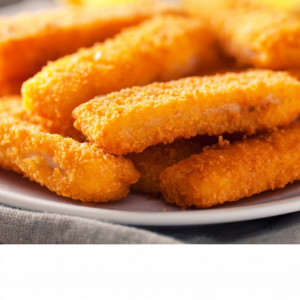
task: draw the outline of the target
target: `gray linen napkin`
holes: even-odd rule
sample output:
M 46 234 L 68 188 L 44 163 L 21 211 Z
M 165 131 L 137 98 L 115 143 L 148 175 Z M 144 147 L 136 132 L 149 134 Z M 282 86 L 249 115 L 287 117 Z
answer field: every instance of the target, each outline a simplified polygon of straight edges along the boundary
M 185 243 L 196 244 L 300 244 L 300 212 L 280 216 L 249 221 L 206 226 L 182 227 L 171 227 L 148 229 L 156 233 L 171 237 Z
M 26 11 L 35 11 L 51 7 L 57 6 L 57 2 L 56 4 L 54 0 L 0 0 L 0 15 L 11 15 Z
M 300 212 L 281 216 L 250 221 L 206 226 L 180 227 L 167 227 L 161 228 L 157 227 L 137 228 L 126 226 L 116 225 L 95 220 L 56 214 L 33 212 L 0 205 L 0 243 L 5 244 L 174 244 L 179 243 L 202 244 L 296 244 L 300 243 Z
M 101 222 L 101 221 L 55 214 L 32 212 L 0 205 L 0 243 L 5 244 L 172 244 L 180 242 L 164 236 L 130 227 L 117 225 Z

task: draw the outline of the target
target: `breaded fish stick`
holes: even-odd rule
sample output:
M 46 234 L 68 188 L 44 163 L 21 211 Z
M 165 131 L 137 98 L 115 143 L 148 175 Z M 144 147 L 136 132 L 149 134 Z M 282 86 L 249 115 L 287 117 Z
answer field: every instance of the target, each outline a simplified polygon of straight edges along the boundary
M 35 13 L 24 14 L 0 19 L 0 82 L 7 82 L 13 79 L 16 79 L 25 81 L 39 71 L 48 61 L 55 60 L 65 55 L 70 54 L 82 47 L 91 47 L 95 42 L 99 42 L 118 33 L 122 28 L 134 25 L 157 14 L 170 12 L 179 13 L 175 6 L 170 6 L 154 3 L 152 5 L 145 3 L 145 5 L 132 4 L 118 7 L 96 8 L 65 8 Z
M 131 161 L 122 157 L 118 157 L 103 153 L 101 150 L 90 144 L 81 144 L 71 139 L 38 131 L 33 128 L 29 128 L 18 121 L 11 119 L 5 120 L 0 118 L 0 165 L 7 169 L 11 168 L 16 171 L 21 170 L 25 177 L 35 181 L 60 195 L 84 202 L 106 202 L 120 199 L 128 194 L 130 185 L 137 182 L 139 178 L 139 172 L 136 171 Z
M 292 76 L 298 80 L 300 81 L 300 69 L 298 68 L 296 69 L 290 69 L 288 70 L 288 74 Z
M 22 171 L 14 161 L 8 157 L 6 152 L 7 148 L 4 139 L 3 141 L 4 134 L 0 134 L 0 167 L 5 170 L 9 171 L 13 171 L 17 173 L 22 174 Z M 23 121 L 18 118 L 11 117 L 5 116 L 4 106 L 1 106 L 0 119 L 0 133 L 1 131 L 1 126 L 2 122 L 5 122 L 5 124 L 14 124 L 20 126 L 29 130 L 44 132 L 47 132 L 43 126 L 34 124 L 24 121 Z
M 163 16 L 146 22 L 134 28 L 129 28 L 114 38 L 92 48 L 82 50 L 75 54 L 68 56 L 48 65 L 39 73 L 23 85 L 24 106 L 34 113 L 47 118 L 55 119 L 68 124 L 73 124 L 72 109 L 98 95 L 102 95 L 128 87 L 136 85 L 144 85 L 156 81 L 164 81 L 190 74 L 213 63 L 215 56 L 212 36 L 206 28 L 205 24 L 189 17 L 171 16 Z
M 50 120 L 47 120 L 40 117 L 31 115 L 26 111 L 24 109 L 21 104 L 22 100 L 20 96 L 16 95 L 12 95 L 10 96 L 0 97 L 0 119 L 6 119 L 13 118 L 17 122 L 27 125 L 30 127 L 35 127 L 41 131 L 50 132 L 51 122 Z
M 278 9 L 294 12 L 299 13 L 300 11 L 299 0 L 290 0 L 286 1 L 276 0 L 263 0 L 265 1 L 257 0 L 250 0 L 253 2 L 260 5 L 262 4 L 269 7 L 274 7 Z
M 0 80 L 0 97 L 6 96 L 9 95 L 20 95 L 21 93 L 21 87 L 24 81 L 25 80 L 9 80 L 5 82 L 1 82 Z
M 162 143 L 170 143 L 178 137 L 189 138 L 198 134 L 220 135 L 224 133 L 242 132 L 253 134 L 258 131 L 270 130 L 275 127 L 288 125 L 300 112 L 300 82 L 284 72 L 254 70 L 252 71 L 203 77 L 193 77 L 167 83 L 156 83 L 143 87 L 136 87 L 98 98 L 80 106 L 74 110 L 75 126 L 78 130 L 109 153 L 120 155 L 132 152 L 142 152 L 146 147 Z
M 224 142 L 219 149 L 210 149 L 180 162 L 165 170 L 160 177 L 161 182 L 160 186 L 165 200 L 185 208 L 191 206 L 196 206 L 200 208 L 204 208 L 227 202 L 231 202 L 263 192 L 277 188 L 282 188 L 288 184 L 300 179 L 300 121 L 296 121 L 290 127 L 235 143 L 231 144 Z
M 299 16 L 290 12 L 268 7 L 261 7 L 253 3 L 253 1 L 241 0 L 185 0 L 186 6 L 191 14 L 206 18 L 217 36 L 221 46 L 226 53 L 236 58 L 240 64 L 244 64 L 260 68 L 279 69 L 283 69 L 300 66 L 299 54 L 300 52 L 300 20 Z
M 175 141 L 171 144 L 166 145 L 162 144 L 150 147 L 141 153 L 133 153 L 126 155 L 133 163 L 136 169 L 141 173 L 141 177 L 139 181 L 135 184 L 131 186 L 131 191 L 143 192 L 151 194 L 160 194 L 159 183 L 159 176 L 163 170 L 172 165 L 184 159 L 189 157 L 193 154 L 197 154 L 202 151 L 203 145 L 196 138 L 187 140 L 181 139 Z
M 61 126 L 61 124 L 48 119 L 43 118 L 37 115 L 33 115 L 24 109 L 22 105 L 22 100 L 21 96 L 16 95 L 13 95 L 0 98 L 0 118 L 6 118 L 13 117 L 21 121 L 25 121 L 35 125 L 42 126 L 46 132 L 54 134 L 59 134 L 65 137 L 70 137 L 78 141 L 82 142 L 86 140 L 82 133 L 78 131 L 73 127 L 69 127 Z

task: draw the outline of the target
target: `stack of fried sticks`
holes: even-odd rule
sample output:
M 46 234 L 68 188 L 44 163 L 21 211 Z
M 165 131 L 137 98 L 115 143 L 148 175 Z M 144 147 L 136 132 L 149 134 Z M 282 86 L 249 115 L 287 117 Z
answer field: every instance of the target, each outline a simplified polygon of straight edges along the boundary
M 0 92 L 3 97 L 0 101 L 0 164 L 2 168 L 20 173 L 61 195 L 82 201 L 105 202 L 122 199 L 130 190 L 163 196 L 165 200 L 185 208 L 192 206 L 202 208 L 237 200 L 265 191 L 282 187 L 300 178 L 300 122 L 296 120 L 300 112 L 300 75 L 300 15 L 260 6 L 249 1 L 235 0 L 185 0 L 184 8 L 146 1 L 141 3 L 103 8 L 67 8 L 35 14 L 24 15 L 0 20 Z M 22 93 L 18 95 L 22 83 Z

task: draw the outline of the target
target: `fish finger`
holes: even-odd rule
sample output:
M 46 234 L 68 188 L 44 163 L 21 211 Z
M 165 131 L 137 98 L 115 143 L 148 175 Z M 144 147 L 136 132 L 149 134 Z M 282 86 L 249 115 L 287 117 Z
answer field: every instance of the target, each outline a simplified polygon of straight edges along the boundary
M 61 57 L 74 52 L 83 47 L 91 47 L 95 42 L 100 42 L 120 32 L 122 28 L 135 25 L 159 13 L 179 13 L 175 6 L 170 6 L 156 3 L 150 4 L 145 3 L 144 7 L 134 3 L 126 6 L 101 8 L 60 8 L 37 13 L 29 13 L 8 17 L 2 17 L 0 20 L 0 82 L 8 83 L 12 80 L 22 80 L 23 82 L 40 71 L 43 66 L 49 61 L 55 60 Z
M 160 186 L 165 200 L 169 202 L 185 208 L 191 206 L 195 206 L 199 208 L 205 208 L 220 204 L 227 202 L 231 202 L 266 191 L 278 188 L 282 188 L 288 184 L 300 179 L 300 121 L 297 121 L 289 127 L 241 141 L 231 144 L 223 140 L 218 146 L 205 151 L 198 155 L 194 155 L 166 169 L 160 176 Z
M 269 130 L 279 126 L 287 126 L 295 119 L 300 112 L 300 81 L 286 73 L 262 70 L 244 72 L 202 77 L 193 77 L 167 83 L 156 83 L 143 87 L 136 87 L 97 98 L 80 106 L 74 110 L 75 127 L 92 141 L 109 153 L 119 155 L 134 152 L 141 152 L 147 147 L 161 143 L 170 143 L 177 138 L 189 138 L 198 134 L 220 135 L 224 133 L 244 132 L 248 134 Z
M 73 127 L 67 127 L 63 126 L 59 123 L 56 122 L 49 119 L 43 118 L 37 115 L 30 114 L 28 111 L 26 111 L 22 105 L 22 100 L 21 96 L 17 95 L 9 95 L 11 96 L 0 97 L 0 118 L 6 118 L 13 117 L 22 121 L 28 122 L 42 127 L 46 132 L 54 134 L 59 134 L 65 137 L 70 137 L 78 141 L 83 142 L 86 140 L 82 133 L 77 130 Z
M 43 126 L 30 123 L 31 122 L 22 121 L 21 119 L 12 117 L 7 115 L 4 110 L 4 106 L 1 106 L 0 109 L 1 110 L 0 115 L 0 131 L 1 133 L 1 123 L 3 120 L 6 124 L 12 124 L 20 126 L 29 130 L 31 130 L 47 132 Z M 17 173 L 22 174 L 22 171 L 14 161 L 8 157 L 6 152 L 7 148 L 3 139 L 4 135 L 0 133 L 0 166 L 3 169 L 9 171 L 13 171 Z M 8 130 L 9 128 L 10 125 L 8 125 Z
M 235 57 L 240 64 L 261 68 L 276 69 L 274 70 L 296 67 L 300 67 L 299 52 L 300 54 L 300 18 L 297 14 L 279 9 L 261 6 L 250 1 L 238 0 L 185 0 L 185 6 L 190 13 L 206 19 L 217 36 L 221 46 L 227 54 Z
M 68 56 L 50 64 L 39 73 L 23 85 L 22 93 L 24 98 L 24 104 L 27 109 L 41 116 L 62 122 L 66 124 L 73 124 L 72 112 L 74 108 L 98 95 L 104 95 L 110 92 L 137 85 L 144 85 L 156 81 L 165 81 L 187 75 L 212 64 L 215 58 L 214 47 L 214 40 L 204 23 L 192 18 L 180 16 L 163 16 L 145 22 L 133 28 L 127 29 L 114 38 L 94 47 L 82 50 L 75 54 Z
M 24 122 L 10 118 L 6 120 L 0 118 L 0 164 L 3 168 L 21 172 L 26 177 L 33 181 L 35 181 L 60 195 L 84 202 L 105 202 L 117 200 L 126 196 L 129 192 L 130 185 L 137 182 L 139 178 L 139 173 L 134 167 L 131 161 L 122 157 L 117 157 L 112 155 L 106 154 L 99 149 L 92 145 L 87 143 L 82 144 L 72 139 L 39 131 L 28 123 L 24 127 Z
M 264 1 L 258 0 L 251 0 L 254 4 L 258 4 L 260 5 L 262 4 L 267 7 L 274 7 L 283 10 L 295 12 L 299 13 L 300 11 L 299 11 L 300 9 L 299 0 L 290 0 L 286 1 L 276 0 L 262 0 Z
M 193 139 L 188 139 L 190 140 L 181 139 L 177 140 L 172 143 L 167 145 L 161 144 L 147 148 L 146 150 L 141 153 L 131 153 L 126 156 L 128 158 L 132 161 L 135 167 L 141 174 L 140 180 L 135 184 L 130 187 L 132 191 L 149 193 L 150 194 L 160 194 L 159 183 L 159 177 L 160 173 L 168 167 L 184 159 L 189 157 L 193 154 L 197 154 L 201 152 L 204 145 L 200 142 L 203 140 Z
M 20 95 L 21 93 L 21 88 L 24 81 L 25 80 L 6 80 L 1 82 L 1 79 L 0 82 L 0 97 L 11 95 Z

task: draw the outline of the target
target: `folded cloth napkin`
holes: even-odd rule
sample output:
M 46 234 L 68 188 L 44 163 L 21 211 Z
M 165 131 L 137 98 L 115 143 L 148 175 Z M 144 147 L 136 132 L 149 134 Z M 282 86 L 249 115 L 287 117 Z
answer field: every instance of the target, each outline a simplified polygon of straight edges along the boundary
M 57 6 L 57 2 L 56 4 L 54 0 L 0 0 L 0 15 L 13 15 L 21 12 L 28 11 L 35 11 L 45 9 L 45 8 Z
M 13 4 L 16 3 L 20 2 L 20 0 L 0 0 L 0 6 Z
M 0 205 L 0 243 L 5 244 L 171 244 L 182 243 L 205 244 L 287 244 L 300 243 L 300 213 L 296 213 L 275 217 L 244 222 L 224 224 L 208 226 L 149 228 L 137 228 L 126 226 L 116 225 L 96 220 L 82 218 L 56 214 L 35 212 L 18 209 Z
M 32 212 L 0 205 L 0 243 L 5 244 L 172 244 L 181 242 L 167 237 L 143 230 L 130 227 L 111 224 L 95 220 L 55 214 Z
M 153 232 L 167 236 L 169 236 L 181 242 L 195 244 L 300 244 L 300 212 L 280 216 L 249 221 L 215 225 L 174 228 L 169 227 L 150 229 Z

